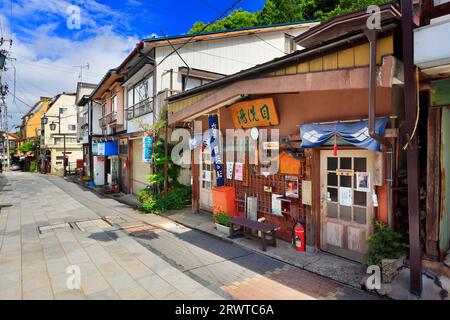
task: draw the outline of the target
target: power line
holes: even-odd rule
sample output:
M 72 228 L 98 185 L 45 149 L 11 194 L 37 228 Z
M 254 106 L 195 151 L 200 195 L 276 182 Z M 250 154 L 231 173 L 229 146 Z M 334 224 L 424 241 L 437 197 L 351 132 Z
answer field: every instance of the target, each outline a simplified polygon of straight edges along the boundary
M 215 11 L 220 14 L 221 14 L 221 11 L 215 7 L 210 4 L 210 3 L 205 0 L 200 0 L 202 3 L 211 9 Z
M 224 17 L 232 10 L 244 0 L 238 0 L 232 4 L 228 9 L 211 22 L 205 25 L 198 33 L 193 35 L 184 43 L 178 48 L 174 50 L 171 52 L 158 63 L 157 67 L 161 65 L 164 61 L 174 53 L 175 53 L 177 49 L 179 50 L 182 48 L 199 35 L 209 26 L 213 24 Z
M 260 40 L 272 47 L 280 52 L 284 54 L 286 54 L 286 53 L 277 47 L 273 45 L 255 33 L 252 34 Z

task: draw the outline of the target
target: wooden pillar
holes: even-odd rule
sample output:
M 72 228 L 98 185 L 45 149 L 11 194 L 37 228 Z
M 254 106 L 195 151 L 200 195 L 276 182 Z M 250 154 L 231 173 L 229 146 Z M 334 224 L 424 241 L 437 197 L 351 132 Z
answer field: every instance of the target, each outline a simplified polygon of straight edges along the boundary
M 426 222 L 426 238 L 425 249 L 427 256 L 435 260 L 439 260 L 439 228 L 440 196 L 440 145 L 441 123 L 441 108 L 430 108 L 428 118 L 427 143 L 427 177 Z

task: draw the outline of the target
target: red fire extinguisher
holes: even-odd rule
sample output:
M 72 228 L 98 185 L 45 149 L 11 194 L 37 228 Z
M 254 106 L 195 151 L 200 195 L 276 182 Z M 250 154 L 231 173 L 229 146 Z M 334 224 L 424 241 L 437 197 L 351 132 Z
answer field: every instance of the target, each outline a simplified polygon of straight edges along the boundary
M 305 231 L 304 227 L 301 223 L 297 223 L 294 228 L 294 245 L 296 249 L 296 251 L 304 252 L 305 250 Z

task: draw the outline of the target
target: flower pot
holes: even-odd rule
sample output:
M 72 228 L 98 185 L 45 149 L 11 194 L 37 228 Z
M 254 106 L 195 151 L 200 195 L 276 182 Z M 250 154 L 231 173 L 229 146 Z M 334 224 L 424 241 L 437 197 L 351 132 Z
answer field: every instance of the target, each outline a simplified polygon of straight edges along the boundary
M 216 224 L 215 222 L 216 228 L 218 231 L 227 235 L 229 235 L 230 231 L 230 227 L 224 226 L 217 223 Z

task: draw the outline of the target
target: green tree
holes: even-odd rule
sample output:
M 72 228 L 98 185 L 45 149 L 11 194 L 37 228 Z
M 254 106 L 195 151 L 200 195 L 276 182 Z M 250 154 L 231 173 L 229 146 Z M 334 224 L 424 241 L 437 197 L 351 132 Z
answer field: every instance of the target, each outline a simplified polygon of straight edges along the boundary
M 230 15 L 205 28 L 206 24 L 201 21 L 195 23 L 189 32 L 192 34 L 199 33 L 200 31 L 207 32 L 224 30 L 274 24 L 290 23 L 305 20 L 319 20 L 324 21 L 336 16 L 363 9 L 371 5 L 377 5 L 392 2 L 388 0 L 266 0 L 265 4 L 262 10 L 252 13 L 245 11 L 241 9 L 233 11 Z
M 231 14 L 224 18 L 215 22 L 214 24 L 209 25 L 205 28 L 206 24 L 201 21 L 195 22 L 193 26 L 189 31 L 190 34 L 195 34 L 201 32 L 209 32 L 225 30 L 244 28 L 252 27 L 257 25 L 258 23 L 257 15 L 241 9 L 239 9 L 232 12 Z
M 302 0 L 267 0 L 262 10 L 257 13 L 258 17 L 258 24 L 263 25 L 278 24 L 294 22 L 298 21 L 305 20 L 305 17 L 301 9 Z
M 379 5 L 391 2 L 393 2 L 388 0 L 339 0 L 337 4 L 333 10 L 323 10 L 323 8 L 319 8 L 316 12 L 316 17 L 321 20 L 327 20 L 336 16 L 345 14 L 364 9 L 372 5 Z

